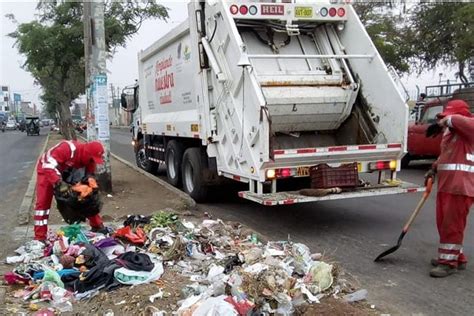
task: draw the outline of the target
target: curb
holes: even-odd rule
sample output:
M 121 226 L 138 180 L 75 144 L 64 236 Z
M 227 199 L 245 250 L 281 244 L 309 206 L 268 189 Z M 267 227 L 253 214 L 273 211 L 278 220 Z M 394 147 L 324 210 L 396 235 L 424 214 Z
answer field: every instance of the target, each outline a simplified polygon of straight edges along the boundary
M 25 194 L 19 209 L 18 214 L 18 225 L 24 225 L 28 224 L 30 217 L 30 210 L 33 202 L 36 186 L 36 180 L 37 176 L 36 174 L 37 166 L 36 162 L 34 167 L 33 174 L 30 180 Z M 45 141 L 41 151 L 40 150 L 40 155 L 45 152 L 50 137 L 50 133 L 48 133 Z
M 111 126 L 112 129 L 125 129 L 129 130 L 132 128 L 129 126 Z
M 178 195 L 185 203 L 187 207 L 192 208 L 196 208 L 196 202 L 188 195 L 182 191 L 171 185 L 165 181 L 141 169 L 122 158 L 111 152 L 110 153 L 111 156 L 132 169 L 137 172 L 145 176 L 169 190 Z

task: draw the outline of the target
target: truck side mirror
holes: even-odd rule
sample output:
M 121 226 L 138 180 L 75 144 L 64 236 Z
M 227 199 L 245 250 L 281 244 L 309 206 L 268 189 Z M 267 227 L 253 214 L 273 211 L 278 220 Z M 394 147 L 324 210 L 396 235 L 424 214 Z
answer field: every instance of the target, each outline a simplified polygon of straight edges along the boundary
M 121 95 L 121 104 L 122 108 L 127 109 L 128 107 L 126 96 L 125 92 L 124 94 L 123 92 Z

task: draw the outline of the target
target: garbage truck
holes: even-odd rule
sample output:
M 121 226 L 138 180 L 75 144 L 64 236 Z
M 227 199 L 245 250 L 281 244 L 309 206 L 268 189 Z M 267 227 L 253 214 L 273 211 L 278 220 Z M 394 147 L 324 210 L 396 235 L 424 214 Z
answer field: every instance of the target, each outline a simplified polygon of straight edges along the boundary
M 322 0 L 314 1 L 191 1 L 188 5 L 188 18 L 150 46 L 138 53 L 139 78 L 136 84 L 125 89 L 122 94 L 122 106 L 133 113 L 133 142 L 138 166 L 152 173 L 163 163 L 166 167 L 167 180 L 174 186 L 179 186 L 195 200 L 202 201 L 225 179 L 246 183 L 245 191 L 239 192 L 240 197 L 266 205 L 282 205 L 306 202 L 398 194 L 424 191 L 423 187 L 398 180 L 397 175 L 407 142 L 408 108 L 386 66 L 349 1 Z M 304 188 L 315 189 L 316 194 L 301 194 Z

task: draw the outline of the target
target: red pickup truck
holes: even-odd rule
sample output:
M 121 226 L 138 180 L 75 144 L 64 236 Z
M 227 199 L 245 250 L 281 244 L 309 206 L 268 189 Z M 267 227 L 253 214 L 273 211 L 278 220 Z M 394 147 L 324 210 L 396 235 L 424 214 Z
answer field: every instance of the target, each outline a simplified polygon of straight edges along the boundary
M 440 153 L 441 134 L 434 138 L 429 138 L 425 136 L 427 128 L 436 121 L 436 115 L 442 112 L 444 107 L 450 99 L 463 99 L 471 106 L 471 110 L 474 114 L 474 88 L 471 87 L 457 90 L 449 96 L 446 95 L 429 99 L 421 111 L 418 121 L 410 123 L 408 129 L 408 134 L 407 153 L 401 161 L 402 168 L 406 168 L 411 161 L 419 159 L 428 159 L 437 158 Z
M 422 111 L 418 121 L 410 123 L 408 129 L 408 134 L 407 153 L 402 160 L 402 168 L 407 167 L 412 160 L 419 159 L 429 159 L 438 157 L 440 152 L 441 134 L 434 138 L 428 138 L 425 136 L 428 126 L 435 122 L 436 122 L 436 115 L 442 112 L 446 102 L 436 100 L 427 102 Z

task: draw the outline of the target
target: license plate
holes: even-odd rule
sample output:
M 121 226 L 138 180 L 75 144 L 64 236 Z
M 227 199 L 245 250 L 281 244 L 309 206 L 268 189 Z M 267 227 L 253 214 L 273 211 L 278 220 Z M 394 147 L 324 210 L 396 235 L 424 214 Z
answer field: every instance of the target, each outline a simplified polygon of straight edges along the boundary
M 310 175 L 309 171 L 309 167 L 298 167 L 297 170 L 297 175 L 298 177 L 302 177 L 309 176 Z
M 304 18 L 309 18 L 313 17 L 313 8 L 311 7 L 295 7 L 295 17 Z

